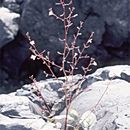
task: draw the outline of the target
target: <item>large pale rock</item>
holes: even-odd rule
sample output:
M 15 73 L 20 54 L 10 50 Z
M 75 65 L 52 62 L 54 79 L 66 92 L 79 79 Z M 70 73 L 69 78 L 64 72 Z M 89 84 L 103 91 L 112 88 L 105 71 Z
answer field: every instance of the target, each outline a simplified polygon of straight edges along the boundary
M 91 129 L 92 130 L 107 130 L 105 129 L 112 130 L 121 130 L 130 129 L 130 125 L 129 121 L 130 121 L 129 117 L 130 111 L 129 113 L 130 105 L 130 98 L 129 94 L 130 88 L 130 66 L 126 65 L 119 65 L 115 66 L 111 66 L 98 69 L 96 72 L 86 77 L 87 78 L 82 85 L 83 90 L 84 89 L 83 93 L 82 93 L 73 100 L 71 106 L 70 105 L 70 110 L 76 110 L 78 113 L 78 120 L 81 118 L 82 114 L 83 114 L 88 111 L 92 111 L 96 116 L 97 121 Z M 65 110 L 60 114 L 61 116 L 65 114 Z M 89 91 L 84 91 L 87 87 Z M 77 125 L 80 122 L 78 121 L 77 121 Z M 60 121 L 63 122 L 63 119 Z M 85 117 L 88 118 L 90 117 Z
M 68 123 L 79 124 L 80 119 L 84 118 L 85 124 L 82 121 L 81 125 L 92 127 L 90 130 L 121 130 L 130 129 L 130 121 L 129 117 L 130 113 L 129 111 L 130 107 L 130 98 L 129 94 L 130 88 L 130 66 L 125 65 L 123 66 L 114 66 L 102 68 L 98 69 L 95 73 L 87 76 L 86 79 L 82 85 L 82 89 L 88 88 L 90 91 L 84 91 L 73 100 L 69 110 L 75 110 L 77 111 L 76 115 L 74 111 L 69 112 L 70 116 L 76 116 L 76 120 L 70 120 L 70 122 Z M 16 92 L 17 93 L 13 93 L 6 95 L 4 94 L 0 95 L 0 128 L 3 130 L 13 130 L 17 129 L 24 130 L 28 130 L 32 129 L 37 130 L 59 130 L 58 125 L 48 122 L 46 123 L 47 118 L 42 110 L 44 103 L 38 95 L 37 95 L 33 85 L 26 85 L 21 89 Z M 59 91 L 65 80 L 62 76 L 59 80 L 51 79 L 45 80 L 47 81 L 36 82 L 36 84 L 39 89 L 51 108 L 52 113 L 57 121 L 62 123 L 62 128 L 64 125 L 64 118 L 65 110 L 61 112 L 65 107 L 65 103 L 63 99 L 61 104 L 60 101 L 64 95 L 63 92 Z M 76 83 L 82 79 L 82 75 L 78 75 L 71 77 L 69 75 L 67 85 L 72 85 Z M 92 110 L 91 117 L 82 117 L 83 114 L 89 115 Z M 29 96 L 29 100 L 27 97 L 24 96 Z M 87 121 L 90 123 L 87 125 Z M 94 126 L 88 126 L 92 124 Z
M 57 128 L 55 128 L 55 124 L 51 123 L 44 123 L 46 122 L 42 119 L 22 119 L 14 118 L 12 119 L 8 117 L 4 116 L 0 114 L 0 129 L 3 130 L 33 130 L 31 129 L 36 130 L 50 130 L 48 129 L 55 130 L 60 130 Z
M 21 89 L 17 90 L 16 95 L 19 96 L 28 96 L 30 100 L 34 103 L 35 103 L 40 107 L 41 107 L 45 106 L 45 102 L 39 99 L 39 98 L 36 93 L 38 88 L 38 90 L 39 90 L 42 96 L 46 102 L 47 102 L 51 109 L 51 113 L 48 113 L 52 115 L 59 114 L 64 108 L 65 107 L 64 100 L 63 95 L 64 97 L 63 87 L 65 79 L 65 77 L 61 77 L 57 80 L 55 79 L 51 79 L 40 81 L 35 83 L 35 86 L 34 84 L 24 85 Z M 65 84 L 69 86 L 77 82 L 83 77 L 80 75 L 76 75 L 72 77 L 70 76 L 68 76 L 68 84 Z M 34 112 L 35 113 L 39 114 L 39 113 L 35 111 L 34 104 L 31 104 L 32 109 Z M 40 114 L 42 114 L 41 112 Z
M 9 42 L 13 40 L 17 33 L 19 28 L 19 27 L 18 23 L 19 24 L 20 15 L 16 13 L 11 12 L 9 9 L 2 7 L 0 9 L 0 17 L 1 15 L 0 20 L 0 37 L 1 35 L 0 40 L 0 48 Z
M 130 66 L 128 65 L 117 65 L 113 66 L 110 66 L 102 68 L 97 69 L 94 73 L 87 76 L 87 80 L 84 82 L 83 86 L 88 86 L 95 82 L 100 81 L 108 80 L 109 78 L 109 80 L 112 79 L 120 79 L 130 82 Z
M 62 87 L 63 83 L 62 81 L 54 80 L 49 80 L 47 81 L 42 81 L 36 82 L 35 86 L 34 84 L 24 85 L 21 89 L 17 90 L 16 95 L 21 96 L 28 96 L 29 98 L 33 103 L 30 104 L 30 108 L 32 109 L 33 113 L 35 113 L 41 115 L 46 115 L 47 113 L 45 112 L 41 113 L 41 111 L 37 111 L 37 108 L 35 108 L 35 104 L 37 105 L 36 107 L 40 108 L 40 109 L 44 107 L 46 108 L 46 102 L 50 108 L 51 110 L 54 105 L 55 107 L 55 104 L 59 104 L 60 99 L 64 96 L 63 92 L 59 92 L 58 94 L 58 89 L 60 89 Z M 64 108 L 64 103 L 63 103 L 59 105 L 61 106 L 60 107 L 58 106 L 57 105 L 53 111 L 53 113 L 54 115 L 56 111 L 61 112 Z M 44 98 L 44 102 L 42 99 L 40 99 L 37 93 L 39 91 L 40 91 L 40 95 Z
M 130 129 L 130 122 L 129 124 L 130 118 L 129 120 L 130 98 L 129 94 L 130 88 L 130 83 L 129 83 L 126 81 L 118 79 L 114 79 L 116 80 L 111 80 L 99 81 L 95 82 L 91 85 L 89 87 L 90 91 L 86 92 L 85 91 L 81 94 L 75 99 L 73 101 L 70 108 L 75 109 L 79 114 L 79 118 L 80 118 L 82 114 L 89 110 L 93 111 L 95 114 L 97 119 L 97 123 L 92 128 L 92 130 L 103 130 L 107 129 L 114 130 L 119 130 Z M 105 92 L 104 96 L 102 98 L 102 96 L 104 92 Z
M 0 95 L 0 130 L 32 130 L 47 130 L 49 129 L 54 130 L 58 130 L 60 129 L 56 128 L 56 125 L 52 123 L 47 123 L 41 118 L 37 115 L 33 114 L 30 109 L 29 105 L 31 101 L 26 97 L 22 96 L 15 96 L 15 93 L 13 93 L 6 95 L 4 94 Z
M 35 118 L 31 111 L 29 107 L 30 101 L 27 97 L 21 96 L 15 96 L 15 93 L 13 93 L 8 95 L 4 94 L 1 94 L 0 97 L 0 113 L 11 118 Z
M 57 92 L 60 87 L 61 89 L 61 87 L 63 83 L 62 81 L 54 80 L 43 81 L 45 80 L 37 82 L 36 81 L 36 86 L 32 84 L 30 86 L 30 84 L 28 85 L 24 85 L 21 89 L 17 90 L 16 95 L 23 96 L 23 95 L 26 96 L 32 96 L 30 95 L 34 92 L 32 91 L 31 93 L 31 89 L 37 90 L 37 86 L 38 88 L 38 89 L 44 97 L 47 102 L 51 104 L 53 104 L 59 100 L 57 99 L 60 99 L 63 95 L 63 93 L 60 94 L 59 92 L 59 96 Z

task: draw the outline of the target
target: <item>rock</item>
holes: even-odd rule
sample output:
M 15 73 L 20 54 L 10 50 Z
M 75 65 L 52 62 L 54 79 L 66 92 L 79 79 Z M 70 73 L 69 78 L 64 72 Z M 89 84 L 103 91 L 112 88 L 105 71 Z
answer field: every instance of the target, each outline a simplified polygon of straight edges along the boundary
M 83 89 L 87 88 L 91 90 L 89 91 L 84 91 L 72 101 L 72 103 L 69 110 L 73 109 L 77 111 L 79 116 L 78 115 L 78 120 L 80 120 L 81 116 L 87 111 L 91 111 L 96 115 L 97 121 L 95 125 L 90 129 L 95 130 L 102 130 L 107 129 L 114 130 L 118 130 L 130 129 L 129 120 L 129 111 L 130 103 L 129 105 L 130 100 L 129 91 L 130 91 L 129 74 L 130 66 L 124 65 L 116 65 L 118 66 L 113 66 L 101 68 L 96 71 L 96 72 L 92 74 L 87 76 L 87 78 L 82 85 Z M 65 114 L 65 109 L 60 115 L 59 117 Z M 61 122 L 63 123 L 63 118 Z
M 34 114 L 32 113 L 31 112 L 29 107 L 29 103 L 30 101 L 27 97 L 21 96 L 15 96 L 15 93 L 7 95 L 5 94 L 1 94 L 0 97 L 0 113 L 11 118 L 22 118 L 20 119 L 24 118 L 22 119 L 27 118 L 35 118 Z
M 24 0 L 2 0 L 1 2 L 1 6 L 7 8 L 12 11 L 12 12 L 17 13 L 21 15 L 23 10 L 24 4 Z
M 57 95 L 57 93 L 58 89 L 62 86 L 63 82 L 62 81 L 54 80 L 46 81 L 42 80 L 44 81 L 40 81 L 36 83 L 36 85 L 40 91 L 45 97 L 45 100 L 47 100 L 47 102 L 53 103 L 63 96 L 63 93 L 59 93 L 59 95 Z M 16 95 L 25 96 L 31 96 L 31 89 L 35 88 L 34 89 L 34 90 L 38 89 L 32 84 L 30 85 L 24 85 L 21 89 L 17 90 Z M 28 91 L 28 93 L 25 92 Z
M 87 0 L 87 2 L 84 0 L 81 1 L 75 0 L 73 5 L 76 7 L 75 12 L 79 14 L 78 18 L 74 20 L 73 26 L 68 36 L 68 42 L 72 41 L 72 35 L 76 33 L 76 28 L 79 24 L 79 20 L 84 21 L 84 25 L 82 31 L 81 29 L 82 35 L 78 40 L 77 44 L 81 47 L 92 31 L 94 32 L 93 43 L 86 52 L 91 56 L 95 57 L 99 67 L 108 65 L 119 64 L 124 64 L 124 60 L 128 64 L 130 64 L 128 58 L 129 60 L 130 53 L 129 42 L 129 38 L 128 34 L 130 30 L 128 26 L 129 20 L 129 16 L 127 12 L 130 10 L 128 6 L 129 5 L 128 0 L 117 0 L 113 1 L 105 0 L 99 1 L 101 0 Z M 63 36 L 63 27 L 61 22 L 57 20 L 53 17 L 48 17 L 49 8 L 54 8 L 54 12 L 58 15 L 61 10 L 58 6 L 56 6 L 54 1 L 48 0 L 43 0 L 45 1 L 39 0 L 35 1 L 27 0 L 2 0 L 0 3 L 1 9 L 0 7 L 1 16 L 0 27 L 0 31 L 2 36 L 0 39 L 0 48 L 7 44 L 10 44 L 10 42 L 17 37 L 18 30 L 23 32 L 23 34 L 29 32 L 32 39 L 36 41 L 36 46 L 40 51 L 46 50 L 51 52 L 50 56 L 58 65 L 61 64 L 61 58 L 57 55 L 57 51 L 63 51 L 63 43 L 58 40 L 59 36 L 61 39 Z M 20 69 L 22 78 L 28 77 L 28 72 L 32 74 L 30 71 L 35 71 L 33 74 L 36 75 L 37 76 L 39 72 L 39 68 L 41 67 L 38 62 L 32 64 L 32 60 L 31 62 L 28 56 L 24 62 L 25 57 L 21 59 L 15 58 L 13 62 L 19 64 L 15 66 L 16 69 L 14 73 L 16 74 L 16 71 Z M 14 53 L 10 55 L 15 55 L 15 53 L 20 57 L 22 52 L 25 56 L 27 51 L 23 51 L 23 46 L 19 46 L 18 52 L 12 52 L 11 51 L 12 48 L 9 48 L 9 52 Z M 90 59 L 87 59 L 82 62 L 84 65 L 88 65 Z M 59 76 L 63 76 L 63 74 L 56 71 L 59 75 Z M 9 68 L 14 71 L 13 65 Z M 75 75 L 76 73 L 82 73 L 82 71 L 76 71 Z M 11 72 L 11 76 L 15 76 Z M 22 64 L 21 68 L 19 66 Z M 79 64 L 80 69 L 81 64 Z M 27 78 L 25 80 L 26 84 Z M 14 81 L 10 80 L 13 82 L 18 82 Z M 12 63 L 12 59 L 10 58 L 11 61 Z M 46 67 L 43 69 L 46 70 Z
M 20 9 L 20 5 L 15 1 L 17 0 L 4 0 L 2 5 L 12 11 L 19 14 L 21 12 Z
M 63 92 L 58 92 L 58 88 L 59 89 L 62 87 L 63 83 L 60 79 L 59 81 L 57 80 L 49 80 L 45 81 L 41 81 L 36 83 L 36 86 L 32 84 L 33 85 L 24 85 L 21 89 L 17 90 L 16 95 L 24 96 L 28 96 L 29 98 L 34 104 L 31 104 L 30 107 L 32 107 L 33 112 L 38 114 L 38 112 L 36 112 L 34 106 L 35 102 L 38 106 L 40 108 L 44 106 L 46 107 L 46 105 L 44 101 L 40 98 L 39 97 L 41 95 L 44 99 L 50 108 L 53 112 L 51 113 L 55 114 L 56 110 L 57 112 L 61 112 L 61 108 L 63 110 L 64 108 L 60 102 L 60 99 L 63 97 Z M 40 94 L 38 97 L 38 90 L 39 92 L 40 90 Z M 57 107 L 56 104 L 59 104 L 60 103 L 60 108 L 59 105 Z M 55 109 L 51 107 L 54 107 L 55 105 Z M 41 113 L 40 113 L 41 115 L 43 114 Z M 45 114 L 46 116 L 46 113 Z
M 47 103 L 51 110 L 50 116 L 51 115 L 56 115 L 60 113 L 64 108 L 65 106 L 64 102 L 64 98 L 62 97 L 64 97 L 63 86 L 66 78 L 65 77 L 61 77 L 59 78 L 57 79 L 59 80 L 54 79 L 50 79 L 37 82 L 36 83 L 35 85 L 31 84 L 32 85 L 28 84 L 30 85 L 25 85 L 20 89 L 17 90 L 16 95 L 19 96 L 28 96 L 30 100 L 34 103 L 36 103 L 39 107 L 43 107 L 45 104 L 45 102 L 39 99 L 38 95 L 37 94 L 37 87 L 39 92 L 40 91 L 41 96 L 42 96 Z M 68 76 L 68 81 L 66 82 L 68 86 L 73 84 L 73 85 L 77 83 L 82 77 L 81 75 L 75 75 L 72 77 L 73 76 Z M 33 111 L 38 114 L 39 113 L 34 110 L 35 109 L 33 105 L 35 104 L 31 104 Z
M 96 58 L 99 63 L 99 65 L 103 65 L 110 64 L 111 58 L 112 57 L 116 58 L 118 60 L 124 60 L 124 58 L 128 58 L 129 54 L 129 44 L 128 40 L 129 38 L 128 34 L 130 30 L 128 26 L 129 21 L 129 17 L 128 13 L 130 9 L 129 10 L 128 4 L 129 6 L 128 0 L 117 0 L 113 1 L 105 0 L 99 1 L 101 0 L 92 0 L 94 1 L 88 0 L 89 1 L 84 0 L 80 1 L 76 0 L 74 2 L 74 6 L 76 7 L 76 11 L 75 12 L 79 14 L 79 16 L 74 23 L 75 28 L 78 24 L 78 20 L 81 20 L 85 22 L 84 24 L 83 31 L 81 38 L 79 38 L 79 43 L 81 46 L 83 42 L 86 41 L 86 35 L 90 34 L 90 32 L 94 32 L 95 33 L 93 38 L 94 44 L 92 48 L 90 47 L 89 53 Z M 61 33 L 61 38 L 63 33 L 63 28 L 60 22 L 56 21 L 54 17 L 48 17 L 48 10 L 52 7 L 57 14 L 59 13 L 60 9 L 58 6 L 55 6 L 55 3 L 49 0 L 47 1 L 37 0 L 36 2 L 28 1 L 26 3 L 24 7 L 24 10 L 22 14 L 20 27 L 23 32 L 30 32 L 31 37 L 36 41 L 38 48 L 42 50 L 46 49 L 52 52 L 53 57 L 57 50 L 61 50 L 63 49 L 62 44 L 57 40 L 59 39 Z M 76 32 L 76 29 L 73 29 L 70 33 L 70 35 Z M 72 38 L 69 36 L 69 40 Z M 53 48 L 53 45 L 55 45 L 55 48 Z M 55 56 L 54 58 L 55 60 L 56 55 Z M 44 40 L 44 45 L 43 43 Z
M 83 86 L 88 86 L 95 82 L 102 81 L 109 79 L 109 80 L 114 79 L 121 79 L 129 82 L 129 76 L 130 66 L 128 65 L 117 65 L 113 66 L 110 66 L 102 68 L 97 69 L 94 73 L 87 76 L 87 80 L 84 82 Z
M 129 101 L 130 103 L 130 97 L 128 92 L 130 91 L 130 83 L 127 82 L 119 79 L 117 79 L 110 81 L 111 80 L 100 81 L 96 82 L 89 86 L 89 88 L 92 90 L 88 92 L 85 92 L 85 91 L 81 94 L 75 99 L 73 101 L 70 108 L 75 109 L 79 114 L 79 119 L 83 113 L 88 110 L 94 111 L 95 115 L 96 113 L 97 122 L 92 129 L 93 130 L 101 130 L 108 129 L 115 130 L 119 129 L 123 130 L 125 128 L 130 129 L 128 121 L 129 119 L 129 111 L 128 111 L 130 106 Z M 108 88 L 105 94 L 100 101 L 100 99 L 107 87 L 108 85 Z
M 69 115 L 70 117 L 69 122 L 70 124 L 79 125 L 80 130 L 88 130 L 87 126 L 92 129 L 89 130 L 102 130 L 106 129 L 111 130 L 121 130 L 130 129 L 129 120 L 130 99 L 129 92 L 130 91 L 129 74 L 130 66 L 124 65 L 118 66 L 112 66 L 98 69 L 95 73 L 87 76 L 85 81 L 80 86 L 84 91 L 74 99 L 70 106 L 70 110 Z M 37 86 L 41 92 L 41 94 L 47 102 L 47 103 L 51 110 L 50 116 L 53 118 L 48 118 L 43 110 L 45 104 L 36 91 L 37 91 L 33 84 L 25 85 L 20 89 L 13 93 L 9 94 L 0 94 L 0 128 L 3 130 L 13 130 L 17 129 L 24 130 L 22 129 L 28 130 L 32 129 L 37 130 L 49 130 L 47 129 L 55 130 L 59 130 L 64 127 L 65 111 L 65 105 L 64 94 L 61 90 L 61 86 L 64 85 L 65 77 L 62 77 L 57 80 L 55 79 L 49 79 L 44 81 L 36 82 Z M 67 84 L 71 85 L 73 84 L 75 88 L 77 83 L 82 79 L 82 75 L 77 75 L 73 76 L 69 76 Z M 52 123 L 54 118 L 58 123 Z M 90 91 L 85 91 L 87 87 Z M 87 116 L 91 113 L 90 117 Z
M 18 89 L 18 87 L 14 87 L 15 86 L 19 84 L 20 86 L 20 83 L 17 76 L 18 74 L 21 66 L 21 62 L 22 64 L 24 59 L 25 60 L 28 56 L 27 57 L 28 49 L 27 44 L 23 43 L 23 39 L 17 37 L 20 37 L 19 34 L 20 13 L 19 11 L 20 7 L 19 6 L 16 2 L 15 0 L 2 0 L 0 3 L 0 25 L 0 35 L 2 36 L 0 39 L 0 77 L 2 77 L 0 80 L 1 80 L 0 85 L 4 87 L 3 88 L 10 85 L 8 93 L 9 92 Z M 13 88 L 11 88 L 12 86 L 13 86 Z M 8 91 L 4 92 L 5 93 Z M 23 44 L 20 44 L 21 43 Z M 17 80 L 16 78 L 17 77 Z M 20 77 L 19 78 L 20 80 Z
M 78 118 L 80 119 L 83 114 L 87 111 L 93 111 L 96 116 L 97 120 L 97 122 L 92 128 L 92 130 L 102 130 L 106 128 L 112 130 L 116 130 L 116 128 L 121 128 L 119 129 L 127 128 L 129 129 L 128 121 L 129 119 L 129 112 L 129 108 L 130 104 L 129 103 L 130 97 L 128 91 L 129 93 L 130 86 L 129 88 L 130 83 L 128 82 L 127 82 L 129 78 L 129 71 L 130 67 L 126 65 L 122 65 L 118 66 L 114 66 L 102 68 L 98 69 L 95 73 L 92 74 L 87 76 L 87 78 L 82 85 L 83 90 L 87 87 L 91 90 L 89 91 L 85 91 L 72 101 L 72 103 L 70 109 L 75 109 L 78 113 L 79 114 Z M 46 100 L 52 104 L 53 99 L 51 97 L 47 92 L 48 89 L 51 94 L 57 102 L 55 102 L 52 108 L 52 116 L 57 115 L 57 118 L 60 118 L 60 116 L 64 115 L 64 110 L 58 117 L 59 112 L 60 112 L 64 109 L 65 105 L 63 99 L 61 104 L 60 99 L 63 95 L 59 97 L 55 98 L 55 96 L 54 95 L 59 93 L 58 90 L 61 86 L 61 84 L 60 83 L 59 88 L 56 84 L 57 88 L 54 87 L 56 82 L 58 81 L 52 80 L 48 80 L 45 82 L 37 83 L 38 86 L 44 90 L 43 94 L 44 94 Z M 74 78 L 75 83 L 81 79 L 81 77 L 80 74 L 78 79 L 78 75 Z M 100 99 L 106 89 L 107 87 L 107 90 L 101 101 L 99 102 Z M 54 92 L 55 94 L 53 94 L 51 89 L 49 88 L 55 88 Z M 28 86 L 24 86 L 24 90 L 27 90 Z M 64 78 L 59 78 L 60 81 L 64 81 Z M 71 75 L 69 78 L 70 83 L 72 84 L 71 81 Z M 61 121 L 62 125 L 63 123 L 63 119 L 59 121 Z M 57 109 L 58 109 L 58 113 L 57 114 Z M 51 99 L 50 101 L 47 99 Z M 28 93 L 24 93 L 27 94 L 28 96 Z
M 59 130 L 61 129 L 54 128 L 54 124 L 50 123 L 44 123 L 46 122 L 41 119 L 11 119 L 0 114 L 0 126 L 1 130 L 17 130 L 15 129 L 20 130 L 33 130 L 31 129 L 36 130 L 45 130 L 49 129 L 54 130 Z
M 0 34 L 2 37 L 0 39 L 0 48 L 6 44 L 13 40 L 17 33 L 19 29 L 19 23 L 20 15 L 16 13 L 11 12 L 9 9 L 2 7 L 0 9 L 0 17 L 1 15 L 0 20 Z
M 29 107 L 30 101 L 27 97 L 23 96 L 15 96 L 15 93 L 12 93 L 7 95 L 4 94 L 0 95 L 0 129 L 3 130 L 17 130 L 15 129 L 22 130 L 45 130 L 49 129 L 54 130 L 58 130 L 60 129 L 56 128 L 56 125 L 50 122 L 51 123 L 47 122 L 47 124 L 43 119 L 39 118 L 41 117 L 32 113 Z
M 2 78 L 1 79 L 1 83 L 0 81 L 1 86 L 5 86 L 6 93 L 7 91 L 7 86 L 8 88 L 8 92 L 10 92 L 14 91 L 19 88 L 19 87 L 21 84 L 20 82 L 29 78 L 29 74 L 28 76 L 29 71 L 22 70 L 22 66 L 23 62 L 25 62 L 26 59 L 29 58 L 30 54 L 29 49 L 29 42 L 27 38 L 19 31 L 18 30 L 16 37 L 15 35 L 15 39 L 10 42 L 2 47 L 1 49 L 0 47 L 0 68 L 1 72 L 0 74 Z

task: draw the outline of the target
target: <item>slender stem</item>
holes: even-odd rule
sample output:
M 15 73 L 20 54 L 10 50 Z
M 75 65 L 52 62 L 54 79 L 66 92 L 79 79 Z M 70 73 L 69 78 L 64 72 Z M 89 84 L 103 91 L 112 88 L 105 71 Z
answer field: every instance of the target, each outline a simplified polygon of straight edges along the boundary
M 107 91 L 110 85 L 112 80 L 114 79 L 116 75 L 112 77 L 107 85 L 107 86 L 104 91 L 100 98 L 96 104 L 93 108 L 92 110 L 94 110 L 94 108 L 96 108 L 99 104 L 103 98 Z
M 66 110 L 66 114 L 64 126 L 64 130 L 67 130 L 67 125 L 68 119 L 69 107 L 67 105 Z
M 43 100 L 48 111 L 50 114 L 51 110 L 49 106 L 48 106 L 46 101 L 42 95 L 41 92 L 36 84 L 36 80 L 34 79 L 32 78 L 34 77 L 30 77 L 30 78 L 33 82 L 35 87 L 36 87 L 38 93 L 40 94 L 39 97 Z
M 65 76 L 66 78 L 67 76 L 65 72 L 65 62 L 66 58 L 64 57 L 66 57 L 67 43 L 67 26 L 66 28 L 67 23 L 66 18 L 66 10 L 64 0 L 63 0 L 62 4 L 61 2 L 64 14 L 64 18 L 63 16 L 64 22 L 64 48 L 63 55 L 62 64 L 63 72 Z

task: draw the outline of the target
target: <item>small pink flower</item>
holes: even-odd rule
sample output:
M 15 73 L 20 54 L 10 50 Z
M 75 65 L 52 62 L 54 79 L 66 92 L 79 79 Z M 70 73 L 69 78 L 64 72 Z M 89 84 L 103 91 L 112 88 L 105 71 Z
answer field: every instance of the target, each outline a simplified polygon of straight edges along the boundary
M 96 61 L 93 61 L 92 65 L 97 66 L 97 65 Z
M 36 44 L 35 43 L 34 41 L 30 41 L 30 43 L 32 46 Z
M 35 60 L 36 58 L 36 56 L 35 55 L 31 55 L 30 59 Z
M 49 10 L 49 16 L 55 15 L 54 14 L 54 13 L 51 7 Z

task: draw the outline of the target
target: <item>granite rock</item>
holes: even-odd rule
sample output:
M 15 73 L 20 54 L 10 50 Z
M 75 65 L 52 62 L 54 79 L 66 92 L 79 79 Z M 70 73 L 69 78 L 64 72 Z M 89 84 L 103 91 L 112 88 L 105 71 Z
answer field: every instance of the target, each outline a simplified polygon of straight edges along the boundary
M 17 13 L 11 12 L 8 8 L 2 7 L 0 9 L 0 17 L 1 15 L 0 20 L 0 34 L 2 37 L 0 39 L 0 48 L 9 42 L 13 40 L 17 33 L 19 29 L 19 25 L 20 15 Z

